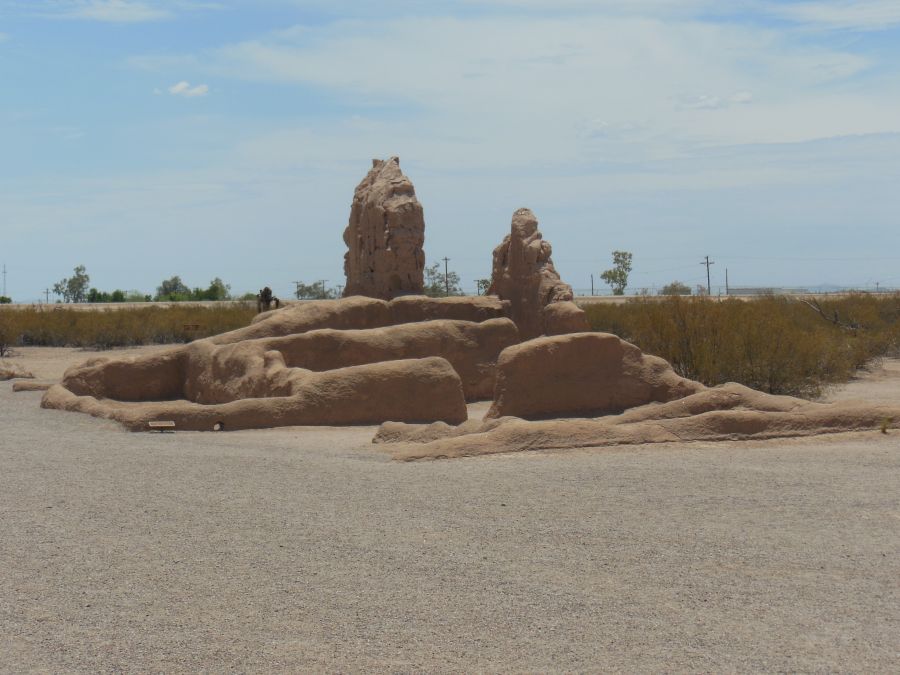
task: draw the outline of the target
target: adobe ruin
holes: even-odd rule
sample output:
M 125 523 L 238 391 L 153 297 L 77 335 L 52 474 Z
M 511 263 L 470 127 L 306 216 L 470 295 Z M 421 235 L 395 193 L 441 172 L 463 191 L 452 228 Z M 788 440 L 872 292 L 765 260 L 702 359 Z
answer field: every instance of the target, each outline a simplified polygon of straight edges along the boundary
M 417 200 L 412 182 L 401 171 L 398 156 L 385 160 L 375 159 L 371 170 L 355 189 L 348 226 L 342 236 L 349 250 L 345 255 L 344 268 L 346 279 L 343 296 L 348 297 L 359 295 L 387 300 L 403 295 L 422 294 L 425 257 L 423 248 L 425 227 L 423 208 Z
M 42 406 L 114 419 L 133 431 L 147 430 L 152 422 L 169 421 L 179 430 L 233 430 L 295 425 L 382 424 L 374 440 L 396 459 L 455 457 L 490 453 L 676 441 L 769 438 L 875 428 L 900 419 L 900 407 L 845 403 L 828 405 L 761 393 L 733 383 L 711 388 L 676 375 L 669 364 L 612 335 L 590 332 L 584 312 L 575 304 L 571 287 L 559 278 L 533 212 L 521 208 L 513 214 L 510 232 L 493 252 L 492 281 L 488 296 L 435 298 L 422 296 L 424 217 L 410 180 L 400 171 L 398 158 L 374 161 L 372 170 L 357 188 L 344 240 L 347 244 L 345 298 L 297 303 L 257 315 L 248 326 L 140 358 L 95 358 L 71 369 L 43 395 Z M 484 420 L 468 419 L 467 401 L 492 401 Z

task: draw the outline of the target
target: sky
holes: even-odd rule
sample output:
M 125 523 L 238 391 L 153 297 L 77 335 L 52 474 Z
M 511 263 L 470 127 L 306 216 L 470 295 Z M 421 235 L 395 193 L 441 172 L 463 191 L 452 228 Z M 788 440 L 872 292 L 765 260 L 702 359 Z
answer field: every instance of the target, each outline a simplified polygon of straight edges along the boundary
M 710 255 L 712 284 L 739 286 L 900 286 L 900 0 L 429 0 L 220 0 L 0 0 L 0 263 L 7 265 L 7 296 L 31 302 L 78 265 L 85 265 L 93 287 L 153 292 L 162 280 L 177 274 L 190 286 L 204 286 L 219 276 L 238 294 L 268 286 L 288 298 L 296 281 L 343 284 L 343 242 L 353 191 L 375 159 L 398 155 L 425 209 L 427 262 L 448 258 L 467 290 L 490 274 L 491 252 L 509 230 L 511 215 L 519 206 L 533 209 L 562 278 L 584 293 L 610 264 L 613 249 L 633 252 L 630 288 L 657 287 L 675 280 L 706 284 L 705 256 Z

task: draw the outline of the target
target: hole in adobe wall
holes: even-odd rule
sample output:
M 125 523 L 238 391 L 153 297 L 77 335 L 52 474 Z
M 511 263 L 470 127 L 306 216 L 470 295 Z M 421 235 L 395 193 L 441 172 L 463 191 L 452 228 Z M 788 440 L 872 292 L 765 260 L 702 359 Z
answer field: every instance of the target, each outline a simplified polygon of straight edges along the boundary
M 224 422 L 220 421 L 213 425 L 213 430 L 216 431 L 224 431 L 225 427 Z

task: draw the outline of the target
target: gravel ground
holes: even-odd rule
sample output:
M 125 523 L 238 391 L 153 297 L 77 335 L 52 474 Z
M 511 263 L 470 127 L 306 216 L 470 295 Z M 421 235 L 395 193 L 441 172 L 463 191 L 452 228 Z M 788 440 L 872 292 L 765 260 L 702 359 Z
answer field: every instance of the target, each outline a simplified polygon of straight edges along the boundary
M 375 428 L 303 428 L 221 433 L 132 434 L 88 416 L 39 409 L 40 393 L 11 393 L 10 383 L 0 383 L 0 667 L 1 671 L 285 671 L 307 670 L 478 671 L 900 671 L 900 434 L 848 434 L 792 441 L 674 445 L 393 464 L 370 443 Z M 831 396 L 900 395 L 900 364 L 889 362 L 884 369 Z M 66 363 L 90 356 L 68 350 L 37 350 L 16 359 L 40 377 L 58 377 Z

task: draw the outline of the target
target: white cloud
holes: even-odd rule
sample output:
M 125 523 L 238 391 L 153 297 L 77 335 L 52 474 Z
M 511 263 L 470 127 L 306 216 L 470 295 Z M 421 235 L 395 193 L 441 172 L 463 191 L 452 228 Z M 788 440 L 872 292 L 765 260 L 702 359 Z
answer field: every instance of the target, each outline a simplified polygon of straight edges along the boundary
M 27 2 L 18 3 L 21 12 L 52 19 L 66 19 L 96 21 L 112 23 L 140 23 L 174 18 L 179 11 L 223 9 L 223 5 L 216 2 L 206 2 L 190 0 L 31 0 Z
M 442 151 L 441 161 L 464 162 L 476 151 L 480 162 L 575 162 L 680 155 L 697 147 L 751 143 L 794 142 L 849 134 L 900 131 L 900 120 L 890 113 L 900 105 L 900 90 L 872 85 L 845 87 L 848 80 L 871 66 L 868 59 L 846 51 L 795 39 L 792 31 L 739 24 L 588 15 L 567 17 L 485 16 L 464 19 L 424 17 L 375 22 L 343 21 L 320 27 L 300 27 L 188 57 L 198 67 L 216 75 L 260 81 L 295 83 L 337 95 L 358 111 L 389 109 L 398 128 L 397 143 Z M 383 145 L 389 136 L 372 132 L 367 137 Z
M 165 8 L 134 0 L 83 0 L 75 2 L 66 3 L 53 15 L 62 18 L 89 20 L 117 23 L 135 23 L 160 20 L 171 18 L 172 13 Z
M 582 11 L 595 12 L 600 11 L 610 13 L 637 15 L 650 15 L 662 13 L 686 14 L 714 7 L 719 4 L 720 0 L 629 0 L 625 2 L 618 0 L 464 0 L 465 4 L 483 7 L 500 7 L 520 10 L 549 11 L 555 12 L 566 11 Z
M 710 94 L 704 94 L 685 98 L 681 103 L 684 108 L 699 110 L 718 110 L 737 105 L 745 105 L 750 103 L 754 100 L 752 93 L 745 91 L 740 91 L 727 96 L 722 96 Z
M 78 127 L 70 126 L 59 126 L 51 129 L 52 132 L 60 138 L 67 141 L 73 141 L 82 139 L 87 135 L 85 131 Z
M 204 84 L 193 86 L 188 81 L 181 81 L 168 88 L 169 93 L 173 95 L 186 97 L 190 98 L 195 97 L 199 97 L 207 95 L 209 91 L 208 85 Z
M 730 103 L 735 104 L 750 104 L 753 100 L 753 96 L 751 92 L 744 91 L 740 91 L 733 94 L 728 99 Z
M 810 2 L 772 4 L 767 7 L 768 11 L 775 15 L 789 20 L 819 28 L 863 30 L 881 30 L 900 24 L 900 3 L 896 0 L 823 0 Z
M 725 103 L 721 97 L 713 95 L 701 95 L 691 99 L 687 102 L 686 107 L 694 109 L 719 109 L 723 107 Z

